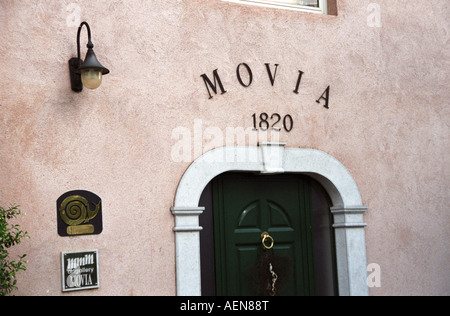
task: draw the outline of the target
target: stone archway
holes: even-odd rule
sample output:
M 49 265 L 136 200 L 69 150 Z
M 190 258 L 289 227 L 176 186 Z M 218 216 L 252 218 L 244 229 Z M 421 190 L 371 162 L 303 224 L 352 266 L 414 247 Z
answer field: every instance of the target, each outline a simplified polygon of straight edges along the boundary
M 215 177 L 225 172 L 233 171 L 269 173 L 297 173 L 309 175 L 321 183 L 330 196 L 333 205 L 331 209 L 334 219 L 339 292 L 340 295 L 349 295 L 364 296 L 368 295 L 366 249 L 363 216 L 367 208 L 362 205 L 362 200 L 355 181 L 346 168 L 335 158 L 319 150 L 298 148 L 285 148 L 285 144 L 279 143 L 262 143 L 256 147 L 233 146 L 217 148 L 206 153 L 194 161 L 184 174 L 177 188 L 174 204 L 171 210 L 175 218 L 176 266 L 177 288 L 177 294 L 184 296 L 196 296 L 201 295 L 200 236 L 199 216 L 205 208 L 199 206 L 200 197 L 207 184 Z

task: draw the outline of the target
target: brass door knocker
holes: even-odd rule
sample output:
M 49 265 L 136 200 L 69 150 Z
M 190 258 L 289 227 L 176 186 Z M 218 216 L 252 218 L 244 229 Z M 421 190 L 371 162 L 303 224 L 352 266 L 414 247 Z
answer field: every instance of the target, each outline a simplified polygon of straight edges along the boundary
M 261 233 L 262 245 L 265 250 L 269 250 L 273 248 L 274 244 L 274 239 L 266 232 Z

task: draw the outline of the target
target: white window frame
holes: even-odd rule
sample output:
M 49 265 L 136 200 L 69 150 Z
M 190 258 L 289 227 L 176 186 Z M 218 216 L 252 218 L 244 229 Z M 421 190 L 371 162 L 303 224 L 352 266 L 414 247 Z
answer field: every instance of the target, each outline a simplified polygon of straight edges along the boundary
M 297 5 L 293 4 L 281 3 L 274 0 L 271 2 L 256 0 L 221 0 L 223 1 L 241 4 L 247 4 L 260 6 L 264 7 L 277 8 L 293 10 L 300 11 L 315 13 L 320 14 L 327 14 L 328 10 L 327 9 L 327 0 L 319 0 L 319 8 Z

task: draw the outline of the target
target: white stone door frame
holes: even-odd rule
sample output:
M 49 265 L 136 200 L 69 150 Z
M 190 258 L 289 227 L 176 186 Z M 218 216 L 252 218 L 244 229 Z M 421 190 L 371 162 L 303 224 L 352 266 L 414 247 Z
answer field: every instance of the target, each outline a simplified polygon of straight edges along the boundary
M 177 294 L 181 296 L 201 296 L 200 235 L 199 216 L 204 211 L 204 207 L 199 207 L 200 197 L 204 189 L 211 180 L 222 173 L 228 172 L 283 173 L 294 173 L 308 175 L 320 182 L 330 196 L 333 205 L 331 209 L 334 219 L 338 281 L 339 295 L 346 296 L 350 295 L 361 296 L 368 296 L 366 251 L 363 215 L 367 208 L 362 205 L 362 200 L 355 181 L 346 168 L 335 158 L 319 150 L 298 148 L 285 148 L 285 144 L 279 143 L 262 143 L 258 146 L 249 147 L 241 146 L 235 146 L 223 147 L 211 150 L 194 161 L 185 172 L 178 186 L 173 206 L 171 210 L 175 218 L 176 268 Z

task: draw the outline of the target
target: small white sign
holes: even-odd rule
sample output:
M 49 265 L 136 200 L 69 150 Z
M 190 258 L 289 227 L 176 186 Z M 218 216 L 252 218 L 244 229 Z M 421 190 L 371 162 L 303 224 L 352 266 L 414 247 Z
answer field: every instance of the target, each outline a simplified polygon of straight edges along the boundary
M 83 290 L 99 288 L 98 254 L 98 250 L 86 250 L 88 251 L 64 252 L 61 253 L 62 273 L 62 292 L 68 291 Z

